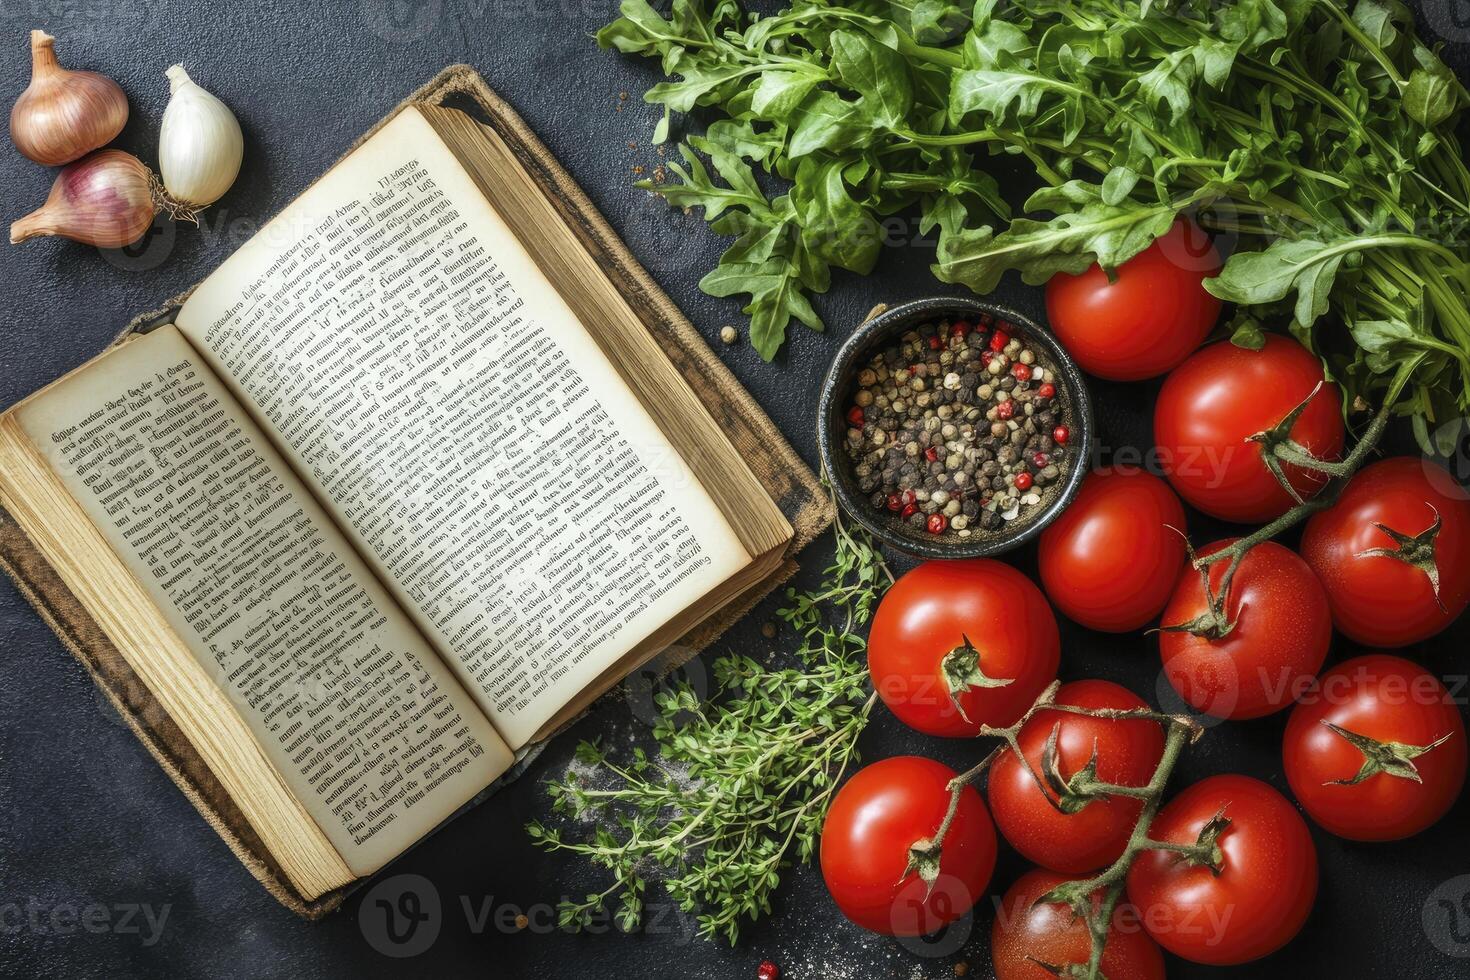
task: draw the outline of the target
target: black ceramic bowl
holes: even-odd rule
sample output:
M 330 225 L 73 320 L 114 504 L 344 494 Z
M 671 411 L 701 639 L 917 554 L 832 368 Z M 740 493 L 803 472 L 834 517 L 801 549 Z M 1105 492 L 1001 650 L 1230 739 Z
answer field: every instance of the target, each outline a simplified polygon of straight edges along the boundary
M 859 327 L 841 347 L 824 381 L 818 409 L 818 444 L 821 460 L 842 509 L 880 540 L 904 552 L 924 558 L 971 558 L 998 554 L 1032 540 L 1074 500 L 1087 471 L 1092 449 L 1092 419 L 1090 402 L 1083 373 L 1051 333 L 1027 317 L 1012 310 L 964 297 L 938 297 L 914 301 L 886 310 Z M 940 318 L 977 320 L 983 313 L 1012 325 L 1011 334 L 1022 337 L 1050 363 L 1057 378 L 1057 399 L 1062 417 L 1071 430 L 1069 467 L 1063 476 L 1049 487 L 1030 513 L 995 531 L 975 531 L 968 539 L 952 532 L 935 535 L 905 524 L 889 511 L 877 509 L 859 487 L 844 444 L 848 427 L 844 413 L 856 387 L 856 376 L 876 352 L 893 343 L 904 332 Z

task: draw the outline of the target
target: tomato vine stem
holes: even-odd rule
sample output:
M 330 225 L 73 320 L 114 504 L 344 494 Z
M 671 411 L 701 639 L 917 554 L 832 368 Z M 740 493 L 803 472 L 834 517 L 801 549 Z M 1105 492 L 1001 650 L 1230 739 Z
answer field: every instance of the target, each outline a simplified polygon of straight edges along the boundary
M 1167 849 L 1204 864 L 1215 862 L 1213 840 L 1187 844 L 1153 841 L 1147 833 L 1160 807 L 1165 787 L 1185 745 L 1196 742 L 1204 729 L 1192 719 L 1148 709 L 1089 708 L 1055 702 L 1061 682 L 1053 681 L 1017 721 L 1006 727 L 982 726 L 977 737 L 1001 738 L 1004 743 L 993 748 L 977 765 L 953 778 L 949 784 L 950 800 L 944 817 L 932 838 L 916 843 L 937 863 L 945 838 L 955 818 L 964 789 L 974 783 L 1006 750 L 1014 753 L 1052 805 L 1061 809 L 1046 788 L 1045 781 L 1021 750 L 1018 739 L 1021 729 L 1038 713 L 1049 710 L 1112 720 L 1151 720 L 1167 727 L 1162 756 L 1148 783 L 1142 787 L 1124 786 L 1088 778 L 1074 791 L 1101 799 L 1108 796 L 1127 796 L 1144 800 L 1143 809 L 1122 855 L 1110 867 L 1087 881 L 1064 883 L 1037 901 L 1066 903 L 1086 922 L 1092 939 L 1090 959 L 1085 972 L 1066 974 L 1095 980 L 1101 976 L 1100 966 L 1108 930 L 1124 887 L 1128 870 L 1139 855 L 1148 850 Z M 1105 890 L 1099 906 L 1093 909 L 1092 893 Z
M 1319 459 L 1290 438 L 1289 426 L 1317 393 L 1317 389 L 1282 421 L 1289 431 L 1267 439 L 1252 436 L 1252 441 L 1264 442 L 1262 453 L 1271 455 L 1275 464 L 1269 467 L 1280 484 L 1298 502 L 1281 516 L 1225 547 L 1206 555 L 1192 558 L 1192 565 L 1203 577 L 1207 611 L 1194 623 L 1162 627 L 1167 630 L 1186 629 L 1199 635 L 1222 636 L 1230 632 L 1227 604 L 1231 584 L 1246 555 L 1258 545 L 1272 539 L 1335 503 L 1351 478 L 1375 451 L 1393 416 L 1398 393 L 1425 357 L 1421 354 L 1402 365 L 1387 397 L 1351 451 L 1340 461 Z M 1280 462 L 1329 476 L 1329 482 L 1313 497 L 1302 500 L 1280 467 Z M 1217 591 L 1211 584 L 1210 567 L 1224 561 L 1229 561 Z

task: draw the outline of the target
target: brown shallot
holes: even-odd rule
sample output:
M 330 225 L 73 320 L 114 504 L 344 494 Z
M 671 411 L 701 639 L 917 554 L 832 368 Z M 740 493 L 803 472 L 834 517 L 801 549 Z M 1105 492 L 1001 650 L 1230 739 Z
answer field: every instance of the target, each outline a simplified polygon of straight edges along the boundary
M 40 30 L 31 31 L 32 75 L 29 85 L 13 106 L 10 117 L 11 138 L 20 152 L 35 162 L 50 166 L 65 165 L 110 142 L 125 126 L 129 112 L 126 96 L 116 82 L 96 72 L 69 70 L 61 67 L 55 54 L 53 37 Z

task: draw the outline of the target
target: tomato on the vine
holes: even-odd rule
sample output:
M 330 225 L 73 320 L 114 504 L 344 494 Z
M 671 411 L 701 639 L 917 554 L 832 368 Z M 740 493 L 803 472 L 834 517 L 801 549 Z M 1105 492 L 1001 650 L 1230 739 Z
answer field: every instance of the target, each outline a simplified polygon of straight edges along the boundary
M 1038 711 L 1023 727 L 1017 739 L 1030 768 L 1007 750 L 992 765 L 987 787 L 993 816 L 1002 836 L 1026 859 L 1055 871 L 1076 875 L 1108 865 L 1121 855 L 1142 810 L 1142 800 L 1131 797 L 1088 798 L 1067 792 L 1077 774 L 1093 764 L 1098 782 L 1137 787 L 1147 785 L 1161 757 L 1164 741 L 1160 723 L 1146 719 L 1114 720 L 1053 710 Z M 1141 699 L 1117 684 L 1101 680 L 1083 680 L 1062 685 L 1055 697 L 1057 703 L 1092 709 L 1138 710 L 1148 707 Z M 1045 795 L 1033 776 L 1033 770 L 1049 780 Z M 1054 728 L 1057 734 L 1053 759 L 1048 760 L 1048 744 Z M 1058 806 L 1064 802 L 1067 809 L 1081 808 L 1066 814 Z M 1053 777 L 1061 780 L 1062 786 L 1049 785 Z
M 1222 610 L 1227 631 L 1222 635 L 1203 626 L 1201 635 L 1181 627 L 1208 616 L 1209 606 L 1202 576 L 1192 570 L 1183 576 L 1163 615 L 1160 651 L 1166 677 L 1182 698 L 1195 709 L 1220 718 L 1245 719 L 1258 718 L 1289 706 L 1308 685 L 1324 663 L 1331 643 L 1332 627 L 1325 590 L 1305 562 L 1286 547 L 1269 540 L 1251 549 L 1242 560 L 1228 590 Z M 1230 560 L 1225 558 L 1209 567 L 1211 591 L 1218 599 Z M 1201 557 L 1210 555 L 1234 543 L 1227 539 L 1200 550 Z
M 1046 302 L 1049 325 L 1082 369 L 1101 378 L 1122 381 L 1140 380 L 1163 374 L 1178 365 L 1203 342 L 1218 318 L 1221 302 L 1205 290 L 1202 283 L 1220 272 L 1220 257 L 1206 233 L 1190 220 L 1181 219 L 1163 236 L 1117 268 L 1111 278 L 1097 263 L 1079 275 L 1058 272 L 1046 284 Z
M 1284 737 L 1285 772 L 1294 794 L 1314 821 L 1334 835 L 1360 841 L 1398 840 L 1418 834 L 1441 819 L 1457 800 L 1466 780 L 1467 757 L 1466 730 L 1458 707 L 1438 679 L 1414 663 L 1395 656 L 1374 653 L 1344 662 L 1324 675 L 1317 686 L 1292 713 Z
M 1006 726 L 1018 720 L 1056 675 L 1060 657 L 1060 637 L 1055 617 L 1040 590 L 1025 575 L 1010 566 L 990 559 L 927 561 L 901 577 L 885 594 L 874 617 L 869 638 L 869 664 L 875 690 L 896 716 L 911 727 L 931 735 L 966 737 L 977 735 L 981 725 Z
M 1086 478 L 1075 501 L 1041 534 L 1039 542 L 1039 576 L 1049 598 L 1066 616 L 1088 628 L 1108 632 L 1126 632 L 1140 628 L 1157 616 L 1168 600 L 1186 563 L 1185 512 L 1178 498 L 1164 481 L 1139 469 L 1114 469 L 1093 472 Z
M 860 770 L 836 793 L 821 832 L 820 864 L 827 888 L 845 916 L 858 925 L 883 935 L 924 936 L 965 915 L 986 891 L 996 860 L 997 844 L 993 825 L 983 800 L 971 786 L 963 788 L 955 815 L 942 841 L 932 886 L 911 862 L 911 847 L 932 842 L 945 817 L 951 797 L 948 785 L 957 773 L 937 762 L 912 755 L 881 760 Z
M 1334 383 L 1324 383 L 1323 363 L 1297 341 L 1272 334 L 1258 352 L 1224 341 L 1200 349 L 1169 375 L 1158 397 L 1154 417 L 1154 438 L 1169 480 L 1184 499 L 1205 513 L 1228 521 L 1261 524 L 1282 515 L 1295 503 L 1263 461 L 1263 444 L 1251 438 L 1277 428 L 1301 404 L 1312 398 L 1290 429 L 1290 438 L 1318 458 L 1331 459 L 1341 454 L 1345 437 L 1340 391 Z M 1327 482 L 1323 475 L 1286 463 L 1282 471 L 1302 498 L 1314 495 Z
M 1258 959 L 1286 945 L 1300 930 L 1312 909 L 1318 886 L 1318 863 L 1314 843 L 1305 822 L 1290 801 L 1265 783 L 1238 774 L 1210 777 L 1185 789 L 1159 812 L 1149 831 L 1152 840 L 1185 846 L 1214 840 L 1215 864 L 1168 850 L 1153 849 L 1140 854 L 1128 873 L 1127 890 L 1141 911 L 1145 928 L 1163 947 L 1190 961 L 1215 965 L 1235 965 Z
M 1059 885 L 1072 879 L 1036 868 L 1022 876 L 1005 894 L 992 927 L 991 956 L 997 980 L 1055 980 L 1059 974 L 1049 967 L 1085 966 L 1089 962 L 1091 939 L 1087 925 L 1066 906 L 1058 904 L 1037 904 L 1037 900 Z M 1101 974 L 1111 980 L 1164 980 L 1165 971 L 1162 953 L 1142 928 L 1125 892 L 1113 915 L 1100 966 Z M 1100 904 L 1100 895 L 1093 895 L 1094 909 Z
M 1310 518 L 1302 538 L 1301 553 L 1326 587 L 1335 626 L 1348 638 L 1369 646 L 1395 648 L 1418 643 L 1446 629 L 1470 604 L 1470 499 L 1447 472 L 1427 460 L 1399 456 L 1373 464 L 1353 476 L 1334 505 Z

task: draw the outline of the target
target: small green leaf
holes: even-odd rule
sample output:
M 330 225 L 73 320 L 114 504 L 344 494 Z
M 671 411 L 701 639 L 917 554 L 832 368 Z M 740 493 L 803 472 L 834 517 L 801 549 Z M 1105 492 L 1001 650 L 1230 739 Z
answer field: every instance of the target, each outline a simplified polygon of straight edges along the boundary
M 711 295 L 723 297 L 744 293 L 751 295 L 751 302 L 743 309 L 751 318 L 750 339 L 760 356 L 768 362 L 773 359 L 784 341 L 787 326 L 793 317 L 815 330 L 823 330 L 823 324 L 802 292 L 802 285 L 789 262 L 777 257 L 759 264 L 743 263 L 720 264 L 700 281 L 700 289 Z
M 790 121 L 793 115 L 822 79 L 821 75 L 800 71 L 773 71 L 762 75 L 751 91 L 751 111 L 759 118 L 786 123 Z
M 1435 127 L 1453 115 L 1458 106 L 1458 96 L 1454 77 L 1448 68 L 1441 65 L 1438 70 L 1417 68 L 1411 73 L 1403 94 L 1403 105 L 1405 113 L 1416 122 L 1427 128 Z
M 1250 350 L 1261 350 L 1265 345 L 1267 337 L 1266 332 L 1260 321 L 1253 316 L 1243 313 L 1236 316 L 1232 326 L 1230 340 L 1235 346 Z
M 1176 49 L 1168 54 L 1149 71 L 1139 76 L 1136 83 L 1150 108 L 1157 108 L 1161 103 L 1167 105 L 1169 110 L 1167 117 L 1172 120 L 1188 112 L 1193 100 L 1192 87 L 1195 81 L 1197 65 L 1195 51 L 1191 49 Z
M 1128 198 L 1139 179 L 1139 175 L 1131 169 L 1125 166 L 1115 166 L 1107 173 L 1102 184 L 1101 197 L 1104 203 L 1114 206 L 1120 205 Z

